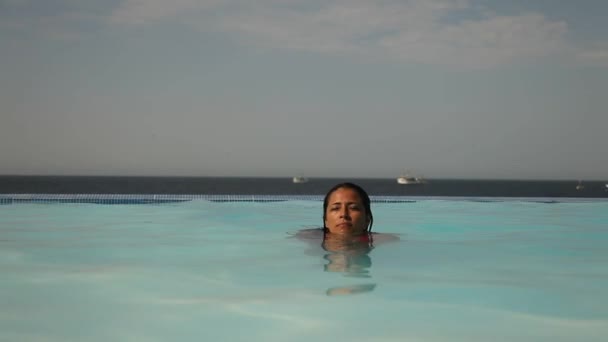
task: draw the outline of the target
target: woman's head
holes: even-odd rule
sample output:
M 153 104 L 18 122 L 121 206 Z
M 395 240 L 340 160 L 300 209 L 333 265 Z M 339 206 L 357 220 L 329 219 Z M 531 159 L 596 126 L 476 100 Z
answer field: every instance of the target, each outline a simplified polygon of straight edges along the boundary
M 341 183 L 329 190 L 324 199 L 323 208 L 324 212 L 323 217 L 325 231 L 332 234 L 349 235 L 359 235 L 370 232 L 373 224 L 373 216 L 371 211 L 370 200 L 369 196 L 362 188 L 355 184 L 351 183 Z

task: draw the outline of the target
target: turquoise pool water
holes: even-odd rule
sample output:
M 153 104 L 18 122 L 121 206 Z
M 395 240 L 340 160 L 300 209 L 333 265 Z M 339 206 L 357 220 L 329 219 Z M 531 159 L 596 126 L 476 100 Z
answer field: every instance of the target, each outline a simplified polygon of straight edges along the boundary
M 466 200 L 423 199 L 407 203 L 374 203 L 374 231 L 399 234 L 401 241 L 383 244 L 354 257 L 345 252 L 326 252 L 317 241 L 302 241 L 290 235 L 300 229 L 320 226 L 322 202 L 309 200 L 258 203 L 197 200 L 160 204 L 17 203 L 0 205 L 0 341 L 438 341 L 605 341 L 608 337 L 608 201 L 571 201 L 547 203 L 514 200 L 482 202 Z

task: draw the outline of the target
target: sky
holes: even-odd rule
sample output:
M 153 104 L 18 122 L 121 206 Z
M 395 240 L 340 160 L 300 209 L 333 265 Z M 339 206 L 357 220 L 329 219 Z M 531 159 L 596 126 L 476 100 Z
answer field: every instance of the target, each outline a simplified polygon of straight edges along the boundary
M 0 175 L 81 175 L 311 177 L 396 177 L 405 171 L 428 178 L 499 179 L 608 179 L 608 20 L 608 0 L 324 0 L 0 0 Z

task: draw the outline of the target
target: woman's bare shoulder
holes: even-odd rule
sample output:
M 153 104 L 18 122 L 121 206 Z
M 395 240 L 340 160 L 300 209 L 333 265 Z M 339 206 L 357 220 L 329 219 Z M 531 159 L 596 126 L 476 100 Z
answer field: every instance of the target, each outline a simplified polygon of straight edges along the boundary
M 377 233 L 373 232 L 372 235 L 374 243 L 375 244 L 379 243 L 390 242 L 399 241 L 400 237 L 398 235 L 390 233 Z
M 305 229 L 301 229 L 296 232 L 292 236 L 302 240 L 323 240 L 324 236 L 324 228 L 307 228 Z M 401 239 L 398 235 L 390 233 L 380 233 L 373 232 L 371 235 L 373 239 L 374 244 L 390 242 L 394 241 L 398 241 Z
M 296 238 L 303 239 L 322 239 L 323 237 L 323 232 L 324 234 L 323 228 L 308 228 L 306 229 L 302 229 L 297 231 L 294 235 Z

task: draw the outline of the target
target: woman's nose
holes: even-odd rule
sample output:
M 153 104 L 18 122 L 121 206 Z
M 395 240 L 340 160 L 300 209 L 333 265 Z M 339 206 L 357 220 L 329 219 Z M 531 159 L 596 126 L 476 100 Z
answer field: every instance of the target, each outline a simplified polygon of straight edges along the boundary
M 348 218 L 349 216 L 349 212 L 347 208 L 343 209 L 341 211 L 341 217 Z

